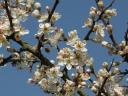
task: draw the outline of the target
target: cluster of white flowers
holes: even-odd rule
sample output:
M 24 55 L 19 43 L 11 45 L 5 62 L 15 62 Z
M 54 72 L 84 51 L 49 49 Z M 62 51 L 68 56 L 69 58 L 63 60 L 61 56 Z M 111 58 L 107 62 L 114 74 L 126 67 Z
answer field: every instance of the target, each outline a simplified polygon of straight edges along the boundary
M 11 60 L 13 60 L 13 64 L 19 69 L 28 69 L 29 67 L 30 66 L 31 66 L 33 62 L 36 58 L 36 57 L 32 55 L 33 54 L 27 51 L 23 51 L 25 52 L 19 52 L 21 53 L 16 52 L 12 53 L 12 57 Z
M 117 74 L 121 73 L 120 72 L 119 67 L 118 69 L 117 65 L 118 67 L 117 62 L 113 62 L 113 66 L 112 64 L 111 69 L 110 71 L 109 66 L 108 62 L 105 62 L 102 64 L 103 68 L 101 68 L 98 72 L 97 76 L 97 80 L 95 82 L 94 80 L 91 88 L 91 90 L 97 94 L 100 88 L 104 85 L 104 89 L 101 90 L 103 90 L 112 96 L 125 96 L 126 92 L 125 93 L 125 88 L 120 86 L 119 82 L 121 81 L 123 77 Z M 103 92 L 102 94 L 104 94 Z
M 52 93 L 60 94 L 60 91 L 64 91 L 66 95 L 66 96 L 70 96 L 74 94 L 75 90 L 78 88 L 82 88 L 86 86 L 86 80 L 90 79 L 90 74 L 88 72 L 82 71 L 84 66 L 87 64 L 92 66 L 93 62 L 92 58 L 90 58 L 87 52 L 86 45 L 86 41 L 80 41 L 80 39 L 77 34 L 77 32 L 78 31 L 74 30 L 69 33 L 69 37 L 67 39 L 67 45 L 71 47 L 72 48 L 65 47 L 67 48 L 60 49 L 59 53 L 58 51 L 57 62 L 55 62 L 55 66 L 51 68 L 42 68 L 43 66 L 41 68 L 39 67 L 38 66 L 38 70 L 35 71 L 34 75 L 30 80 L 29 78 L 29 82 L 36 83 L 44 90 Z M 65 74 L 62 72 L 65 71 L 65 68 L 62 67 L 66 67 L 67 71 L 71 69 L 72 68 L 76 68 L 79 74 L 75 74 L 74 78 L 75 78 L 79 79 L 77 81 L 78 86 L 76 86 L 74 81 L 73 81 L 68 78 L 64 78 L 67 80 L 63 80 L 62 78 Z M 67 74 L 66 74 L 67 76 L 69 75 Z
M 60 92 L 60 91 L 62 88 L 63 83 L 61 78 L 63 75 L 64 74 L 60 71 L 60 67 L 58 66 L 53 67 L 49 69 L 48 69 L 41 67 L 41 69 L 38 65 L 37 68 L 32 78 L 30 78 L 28 82 L 31 83 L 33 83 L 38 84 L 42 89 L 43 87 L 43 90 L 53 93 L 51 92 L 56 93 Z
M 112 17 L 117 15 L 116 9 L 105 9 L 104 3 L 103 0 L 99 0 L 97 3 L 98 7 L 98 9 L 94 7 L 91 7 L 90 10 L 89 14 L 90 12 L 90 17 L 86 20 L 84 25 L 82 26 L 83 28 L 86 27 L 90 29 L 91 30 L 93 31 L 91 32 L 95 32 L 95 34 L 93 38 L 93 40 L 96 42 L 100 42 L 100 44 L 103 40 L 105 35 L 105 29 L 107 29 L 110 35 L 112 32 L 112 26 L 111 24 L 106 26 L 105 24 L 104 26 L 104 22 L 108 21 L 107 20 L 112 18 Z M 103 19 L 104 20 L 103 23 L 99 22 L 99 19 Z
M 7 15 L 10 14 L 4 13 L 8 10 L 2 7 L 4 11 L 0 17 L 0 46 L 5 45 L 7 49 L 10 48 L 9 41 L 7 37 L 12 36 L 13 31 L 15 32 L 13 40 L 25 48 L 18 50 L 12 49 L 15 52 L 11 52 L 11 61 L 12 65 L 16 65 L 18 69 L 32 68 L 33 64 L 40 60 L 41 62 L 36 66 L 35 71 L 32 77 L 27 81 L 30 83 L 36 84 L 41 87 L 44 91 L 49 93 L 53 93 L 57 96 L 74 96 L 77 90 L 82 89 L 88 87 L 96 94 L 101 91 L 100 95 L 104 95 L 105 92 L 112 96 L 125 96 L 124 94 L 126 93 L 123 87 L 121 87 L 119 83 L 123 77 L 118 75 L 122 72 L 119 68 L 120 62 L 112 62 L 112 67 L 108 62 L 104 62 L 101 69 L 96 73 L 93 67 L 93 58 L 89 56 L 87 48 L 86 49 L 87 41 L 85 40 L 81 40 L 77 34 L 77 30 L 73 30 L 68 33 L 68 37 L 65 36 L 63 29 L 55 26 L 56 21 L 61 18 L 61 15 L 57 12 L 50 13 L 53 11 L 49 6 L 46 6 L 46 12 L 42 12 L 41 6 L 41 2 L 36 2 L 33 0 L 10 0 L 8 6 L 7 6 L 10 13 L 13 27 L 9 24 L 11 23 Z M 97 0 L 97 7 L 90 7 L 89 18 L 85 22 L 85 24 L 81 27 L 85 28 L 85 27 L 89 28 L 92 33 L 95 33 L 92 38 L 88 39 L 97 43 L 101 43 L 102 46 L 109 49 L 110 53 L 119 55 L 125 58 L 125 55 L 128 54 L 128 46 L 126 41 L 122 41 L 122 43 L 115 47 L 110 43 L 104 40 L 105 35 L 105 31 L 108 31 L 110 37 L 112 36 L 113 26 L 106 21 L 117 15 L 116 9 L 110 9 L 105 7 L 103 0 Z M 19 43 L 23 43 L 20 37 L 29 33 L 29 30 L 26 30 L 20 23 L 26 21 L 29 15 L 30 15 L 36 18 L 39 24 L 38 32 L 35 35 L 41 44 L 33 46 L 32 50 L 28 48 L 26 41 L 25 45 Z M 56 48 L 58 52 L 55 60 L 49 60 L 50 63 L 48 67 L 46 64 L 48 59 L 43 56 L 41 48 L 46 47 L 44 46 L 48 44 L 51 48 L 54 47 Z M 63 41 L 66 43 L 66 47 L 59 49 L 59 41 Z M 0 55 L 0 64 L 5 60 L 3 55 Z M 71 76 L 69 75 L 72 70 Z
M 66 82 L 64 86 L 64 90 L 66 91 L 66 95 L 65 93 L 66 96 L 70 96 L 74 95 L 75 87 L 75 83 L 74 82 L 70 80 L 66 80 Z
M 5 45 L 5 46 L 9 46 L 9 43 L 7 39 L 6 38 L 6 37 L 11 35 L 13 33 L 12 31 L 16 32 L 16 34 L 15 39 L 18 40 L 20 39 L 20 36 L 25 35 L 29 33 L 29 30 L 27 30 L 23 27 L 22 27 L 20 23 L 23 21 L 25 21 L 29 15 L 30 14 L 28 14 L 30 10 L 27 10 L 31 8 L 33 3 L 34 3 L 34 0 L 26 0 L 28 1 L 24 0 L 18 0 L 14 2 L 15 1 L 10 0 L 10 6 L 7 7 L 9 7 L 9 11 L 10 11 L 12 18 L 11 16 L 12 20 L 13 28 L 15 29 L 11 30 L 10 29 L 10 22 L 6 13 L 5 14 L 6 10 L 4 9 L 2 10 L 4 10 L 0 17 L 1 18 L 0 21 L 0 26 L 1 24 L 0 29 L 0 46 Z
M 77 32 L 75 29 L 73 32 L 72 30 L 69 34 L 69 38 L 67 42 L 67 45 L 69 45 L 73 48 L 65 48 L 61 49 L 58 53 L 57 59 L 58 61 L 58 65 L 66 65 L 66 67 L 69 71 L 72 67 L 72 66 L 74 67 L 78 67 L 78 66 L 82 67 L 87 64 L 89 63 L 91 66 L 93 62 L 91 62 L 92 60 L 89 56 L 87 52 L 87 48 L 85 48 L 86 44 L 86 41 L 80 41 L 80 38 L 78 38 L 77 33 Z
M 49 10 L 50 11 L 52 10 L 48 7 L 50 6 L 46 6 L 46 8 L 47 12 L 42 12 L 41 9 L 41 4 L 39 2 L 35 2 L 34 7 L 34 9 L 32 13 L 32 16 L 37 18 L 38 20 L 38 22 L 41 22 L 39 23 L 44 22 L 48 19 L 49 14 Z M 50 22 L 54 23 L 56 21 L 61 18 L 61 16 L 58 12 L 54 12 L 51 18 Z
M 49 19 L 49 15 L 50 13 L 48 12 L 52 10 L 47 6 L 46 7 L 47 12 L 42 12 L 41 9 L 41 4 L 39 2 L 35 2 L 34 7 L 34 9 L 32 13 L 32 16 L 37 18 L 39 23 L 39 29 L 37 33 L 38 34 L 34 34 L 39 37 L 44 36 L 44 40 L 45 38 L 46 42 L 49 42 L 52 46 L 56 46 L 58 42 L 62 36 L 63 32 L 63 29 L 62 28 L 58 28 L 52 25 L 53 23 L 54 25 L 55 21 L 57 21 L 61 16 L 59 13 L 55 12 L 53 13 L 50 19 L 50 21 L 46 21 Z
M 127 92 L 125 88 L 126 87 L 121 87 L 119 83 L 119 82 L 122 78 L 123 77 L 116 76 L 112 76 L 110 80 L 107 82 L 105 87 L 106 87 L 107 90 L 108 88 L 108 93 L 112 95 L 110 96 L 126 96 Z
M 0 26 L 1 24 L 0 29 L 0 47 L 3 45 L 7 46 L 8 44 L 9 46 L 9 43 L 6 38 L 6 36 L 10 35 L 10 32 L 9 27 L 10 29 L 9 25 L 10 25 L 8 20 L 6 19 L 0 19 Z

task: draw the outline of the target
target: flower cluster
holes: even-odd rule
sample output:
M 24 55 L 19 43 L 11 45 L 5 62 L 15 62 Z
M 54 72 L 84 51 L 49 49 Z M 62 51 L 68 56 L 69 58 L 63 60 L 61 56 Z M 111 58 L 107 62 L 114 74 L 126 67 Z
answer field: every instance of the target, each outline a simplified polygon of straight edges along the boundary
M 62 65 L 60 66 L 66 65 L 66 68 L 69 70 L 73 67 L 71 66 L 75 67 L 79 67 L 79 66 L 81 67 L 87 64 L 93 65 L 92 64 L 92 60 L 89 56 L 87 52 L 87 48 L 85 48 L 86 42 L 87 41 L 80 41 L 80 38 L 78 38 L 77 33 L 77 32 L 78 31 L 74 30 L 69 33 L 69 37 L 67 42 L 67 46 L 68 45 L 72 48 L 64 48 L 58 52 L 57 61 L 58 59 L 58 65 Z
M 24 51 L 19 53 L 15 52 L 13 53 L 12 56 L 11 60 L 13 60 L 13 63 L 12 64 L 16 66 L 17 66 L 18 69 L 25 69 L 30 67 L 33 63 L 34 62 L 38 59 L 34 56 L 34 55 L 27 51 Z
M 37 84 L 42 88 L 44 88 L 42 89 L 51 93 L 55 93 L 56 95 L 60 94 L 64 92 L 66 96 L 70 96 L 74 94 L 75 94 L 75 90 L 78 88 L 84 88 L 86 85 L 86 79 L 87 81 L 90 77 L 90 73 L 85 71 L 84 70 L 84 66 L 88 65 L 92 65 L 93 63 L 93 62 L 92 58 L 90 58 L 87 52 L 86 45 L 86 41 L 80 41 L 80 39 L 77 34 L 77 32 L 78 31 L 74 30 L 70 32 L 69 33 L 69 37 L 67 39 L 67 45 L 71 47 L 72 48 L 65 47 L 67 48 L 60 49 L 57 56 L 57 60 L 54 65 L 56 66 L 49 68 L 48 68 L 44 66 L 38 67 L 33 76 L 30 80 L 29 78 L 29 82 Z M 63 73 L 64 71 L 67 72 L 73 68 L 75 68 L 77 70 L 78 74 L 76 73 L 71 81 L 69 78 L 71 77 L 67 75 L 69 74 L 65 74 Z M 77 80 L 77 84 L 79 84 L 76 86 L 75 80 Z M 64 79 L 65 76 L 70 77 Z
M 20 0 L 16 1 L 10 0 L 9 4 L 10 3 L 11 4 L 7 7 L 10 7 L 7 9 L 11 12 L 10 13 L 12 20 L 12 22 L 11 22 L 13 26 L 12 25 L 10 29 L 10 21 L 7 16 L 6 11 L 7 10 L 3 9 L 2 8 L 3 12 L 0 17 L 1 18 L 0 21 L 0 26 L 1 24 L 0 29 L 0 46 L 5 45 L 5 46 L 9 46 L 9 41 L 8 43 L 7 37 L 14 33 L 15 31 L 16 35 L 15 39 L 17 40 L 18 39 L 19 41 L 19 37 L 23 35 L 25 35 L 29 33 L 29 31 L 24 28 L 25 27 L 22 27 L 20 23 L 23 21 L 25 21 L 29 15 L 28 16 L 28 12 L 31 11 L 27 9 L 29 9 L 33 6 L 31 5 L 35 2 L 32 0 Z M 5 6 L 4 4 L 3 6 Z
M 41 4 L 39 2 L 35 2 L 34 7 L 34 9 L 32 13 L 32 16 L 37 18 L 39 23 L 39 29 L 37 33 L 38 34 L 35 34 L 37 37 L 42 38 L 43 35 L 43 41 L 40 42 L 50 43 L 52 46 L 56 46 L 58 42 L 62 36 L 63 32 L 63 29 L 62 28 L 58 28 L 52 25 L 62 16 L 58 13 L 56 12 L 53 13 L 49 21 L 48 22 L 50 11 L 52 10 L 48 7 L 50 6 L 46 6 L 46 8 L 47 12 L 42 12 L 41 9 Z
M 36 83 L 42 88 L 44 88 L 42 89 L 51 93 L 59 93 L 62 89 L 63 82 L 62 81 L 61 76 L 62 78 L 63 74 L 60 70 L 60 67 L 58 66 L 53 67 L 49 69 L 44 68 L 46 69 L 44 69 L 42 66 L 41 69 L 38 65 L 37 69 L 34 74 L 32 78 L 29 79 L 29 83 L 35 83 L 36 85 Z
M 108 23 L 108 24 L 107 26 L 107 21 L 112 18 L 112 17 L 117 15 L 116 9 L 109 9 L 104 6 L 104 2 L 101 0 L 99 0 L 97 3 L 98 9 L 95 7 L 91 7 L 90 9 L 90 13 L 89 11 L 90 16 L 85 22 L 84 26 L 81 26 L 84 28 L 85 27 L 89 28 L 92 32 L 95 32 L 95 34 L 93 38 L 93 40 L 96 42 L 100 42 L 100 44 L 103 40 L 105 35 L 105 30 L 108 30 L 109 34 L 112 34 L 112 25 Z M 102 24 L 99 20 L 101 19 L 103 22 Z
M 108 62 L 105 62 L 102 64 L 103 68 L 101 68 L 98 72 L 97 76 L 97 80 L 95 81 L 93 81 L 92 88 L 91 86 L 92 91 L 96 93 L 97 95 L 100 90 L 98 89 L 102 88 L 103 84 L 105 89 L 100 89 L 105 91 L 103 92 L 106 92 L 112 96 L 117 96 L 115 95 L 120 96 L 125 96 L 126 92 L 126 89 L 125 88 L 120 86 L 119 82 L 121 81 L 123 77 L 117 74 L 121 73 L 120 72 L 119 68 L 117 66 L 119 65 L 119 61 L 117 65 L 117 62 L 113 62 L 112 66 L 110 68 Z M 101 93 L 104 94 L 105 94 L 105 93 Z
M 123 72 L 120 68 L 122 61 L 112 61 L 110 65 L 108 62 L 103 62 L 102 66 L 97 73 L 93 65 L 93 58 L 89 55 L 87 47 L 86 48 L 89 39 L 94 43 L 100 43 L 104 47 L 108 49 L 110 54 L 115 54 L 123 57 L 124 61 L 128 61 L 128 32 L 126 32 L 125 40 L 118 45 L 114 39 L 113 32 L 113 27 L 110 23 L 110 20 L 112 17 L 117 15 L 116 9 L 110 9 L 114 1 L 108 6 L 105 6 L 103 0 L 95 0 L 97 7 L 91 7 L 89 13 L 89 18 L 85 22 L 85 24 L 81 27 L 85 28 L 86 26 L 89 30 L 87 34 L 83 40 L 77 35 L 77 30 L 73 30 L 68 33 L 68 36 L 66 36 L 62 28 L 58 28 L 55 24 L 56 21 L 61 18 L 61 14 L 55 11 L 56 7 L 59 1 L 56 0 L 54 5 L 52 9 L 48 6 L 45 7 L 46 11 L 42 12 L 42 7 L 41 3 L 34 0 L 12 0 L 2 3 L 0 1 L 0 8 L 2 11 L 0 17 L 0 48 L 2 45 L 6 46 L 7 51 L 11 53 L 8 58 L 4 58 L 3 53 L 0 57 L 0 66 L 6 65 L 5 63 L 10 63 L 15 66 L 19 69 L 28 69 L 32 71 L 33 64 L 38 64 L 36 67 L 32 77 L 28 79 L 28 83 L 37 84 L 40 88 L 44 90 L 44 92 L 51 93 L 57 96 L 72 96 L 76 95 L 76 91 L 80 96 L 84 96 L 80 89 L 90 88 L 97 96 L 126 96 L 128 88 L 121 87 L 121 82 L 128 73 L 127 69 Z M 23 27 L 21 23 L 26 21 L 29 16 L 30 15 L 38 20 L 39 25 L 38 30 L 35 34 L 35 37 L 39 42 L 33 46 L 26 42 L 22 40 L 21 36 L 29 33 L 29 30 Z M 57 53 L 55 58 L 57 60 L 51 60 L 44 55 L 42 50 L 44 47 L 45 51 L 50 53 L 49 48 L 45 48 L 47 46 L 51 48 L 55 48 Z M 15 42 L 21 46 L 20 48 L 12 48 L 10 42 L 11 40 Z M 109 42 L 105 40 L 104 41 L 105 33 L 107 31 L 112 43 Z M 61 42 L 66 44 L 62 47 L 61 49 L 59 45 Z M 91 38 L 91 33 L 94 33 Z

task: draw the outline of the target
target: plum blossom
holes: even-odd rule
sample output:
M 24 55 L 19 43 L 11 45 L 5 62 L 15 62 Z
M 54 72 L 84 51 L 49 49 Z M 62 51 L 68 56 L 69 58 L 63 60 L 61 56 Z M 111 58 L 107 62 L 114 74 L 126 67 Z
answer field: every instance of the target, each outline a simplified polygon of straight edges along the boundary
M 31 79 L 30 77 L 28 80 L 28 83 L 32 83 L 36 84 L 40 82 L 42 79 L 42 78 L 46 76 L 45 73 L 44 67 L 42 67 L 40 68 L 37 64 L 36 68 L 37 67 Z
M 105 35 L 104 30 L 105 28 L 103 24 L 101 23 L 96 23 L 94 27 L 93 31 L 96 32 L 95 36 L 93 37 L 94 41 L 99 42 L 101 42 L 103 39 Z
M 66 94 L 64 95 L 68 96 L 72 96 L 74 94 L 75 90 L 75 83 L 72 81 L 67 79 L 64 85 L 64 89 L 66 92 Z
M 52 46 L 56 46 L 58 42 L 61 38 L 64 32 L 63 33 L 63 29 L 59 28 L 61 29 L 56 29 L 53 33 L 49 34 L 49 36 L 48 40 Z
M 110 94 L 112 95 L 110 96 L 127 96 L 127 92 L 124 87 L 121 87 L 119 83 L 119 81 L 122 79 L 120 77 L 115 75 L 116 76 L 112 76 L 110 80 L 106 83 L 105 88 L 109 90 L 106 91 Z
M 43 13 L 40 13 L 40 17 L 38 18 L 38 22 L 45 22 L 43 21 L 47 20 L 49 14 L 45 12 L 41 12 Z M 51 18 L 51 22 L 53 23 L 59 19 L 61 18 L 61 16 L 58 12 L 54 12 Z
M 72 65 L 72 63 L 74 56 L 73 58 L 73 53 L 71 49 L 69 48 L 63 48 L 62 51 L 61 49 L 59 53 L 58 51 L 57 61 L 58 59 L 58 65 L 63 65 L 61 66 L 66 65 L 67 69 L 71 69 Z
M 47 70 L 46 71 L 45 77 L 44 75 L 42 79 L 42 76 L 40 76 L 42 74 L 39 74 L 38 78 L 39 77 L 40 77 L 40 80 L 38 82 L 39 86 L 45 90 L 51 92 L 52 94 L 52 92 L 56 93 L 60 92 L 61 88 L 62 90 L 62 85 L 63 81 L 62 83 L 61 78 L 63 75 L 61 71 L 60 73 L 60 67 L 58 66 L 56 66 L 51 68 Z
M 56 83 L 51 80 L 49 80 L 45 78 L 41 79 L 38 83 L 38 85 L 42 88 L 44 89 L 42 90 L 49 92 L 54 93 L 58 93 L 62 90 L 62 86 L 63 87 L 61 82 L 60 81 L 56 81 L 58 82 Z
M 78 31 L 74 30 L 69 33 L 69 37 L 67 41 L 67 45 L 71 47 L 72 48 L 64 48 L 59 51 L 58 54 L 57 58 L 59 66 L 60 65 L 66 65 L 66 67 L 69 71 L 74 65 L 74 67 L 81 66 L 85 65 L 86 64 L 92 65 L 92 60 L 89 56 L 87 52 L 87 48 L 85 47 L 86 45 L 86 41 L 80 41 L 79 37 L 77 36 L 77 32 Z
M 108 71 L 104 68 L 100 69 L 98 72 L 98 76 L 101 77 L 105 77 L 109 76 L 109 75 Z
M 2 47 L 2 45 L 7 46 L 9 45 L 9 42 L 7 40 L 5 35 L 1 34 L 0 35 L 0 47 Z
M 49 80 L 52 80 L 52 82 L 57 83 L 58 79 L 63 76 L 63 74 L 60 70 L 60 66 L 56 66 L 52 68 L 50 68 L 50 69 L 46 71 L 47 76 Z
M 88 18 L 85 23 L 82 27 L 83 28 L 87 27 L 90 28 L 92 26 L 93 20 L 90 18 Z
M 79 50 L 83 52 L 87 52 L 87 48 L 85 48 L 86 42 L 87 41 L 80 42 L 82 41 L 76 41 L 73 47 L 75 48 L 73 49 Z
M 40 23 L 39 26 L 39 30 L 37 34 L 37 35 L 44 34 L 45 37 L 47 38 L 49 36 L 50 32 L 54 32 L 56 28 L 52 27 L 50 23 Z
M 91 7 L 90 10 L 89 14 L 90 14 L 91 17 L 95 17 L 97 13 L 97 9 L 95 7 Z
M 117 14 L 116 9 L 109 9 L 105 11 L 105 13 L 108 17 L 109 18 L 113 17 L 111 16 L 116 16 Z
M 69 36 L 68 39 L 67 45 L 74 45 L 77 40 L 79 40 L 79 38 L 77 34 L 77 30 L 73 30 L 69 32 L 68 35 Z

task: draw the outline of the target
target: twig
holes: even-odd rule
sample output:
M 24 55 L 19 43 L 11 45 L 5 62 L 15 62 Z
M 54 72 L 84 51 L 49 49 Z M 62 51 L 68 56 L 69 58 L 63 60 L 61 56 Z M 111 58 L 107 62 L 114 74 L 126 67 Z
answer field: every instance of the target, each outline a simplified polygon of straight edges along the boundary
M 10 24 L 10 29 L 13 33 L 14 31 L 12 20 L 13 19 L 11 15 L 11 12 L 8 7 L 9 7 L 8 4 L 8 0 L 4 0 L 5 2 L 5 7 L 6 11 Z
M 0 66 L 3 66 L 7 63 L 11 62 L 12 55 L 11 57 L 11 55 L 8 57 L 3 59 L 3 60 L 0 64 Z
M 53 7 L 49 15 L 47 20 L 46 21 L 46 22 L 50 22 L 51 19 L 54 12 L 56 8 L 59 3 L 59 0 L 55 0 L 54 6 Z
M 78 96 L 88 96 L 81 90 L 83 89 L 80 89 L 76 92 L 80 95 Z
M 107 81 L 109 77 L 108 75 L 107 77 L 105 77 L 103 82 L 102 83 L 101 87 L 100 87 L 98 92 L 96 96 L 101 96 L 101 94 Z M 114 61 L 114 59 L 113 59 L 111 64 L 108 70 L 109 73 L 113 65 Z M 107 94 L 104 95 L 109 96 Z

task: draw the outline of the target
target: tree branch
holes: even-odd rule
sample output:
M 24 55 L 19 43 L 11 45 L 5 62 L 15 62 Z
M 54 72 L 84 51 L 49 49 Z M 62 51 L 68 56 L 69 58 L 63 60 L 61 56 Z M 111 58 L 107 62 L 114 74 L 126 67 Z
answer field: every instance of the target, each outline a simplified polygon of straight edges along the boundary
M 101 96 L 101 94 L 104 90 L 105 91 L 104 88 L 104 87 L 106 83 L 109 78 L 109 76 L 108 76 L 106 77 L 105 77 L 103 82 L 102 83 L 101 87 L 100 87 L 98 92 L 96 96 Z M 114 59 L 113 59 L 111 64 L 108 70 L 109 73 L 113 65 L 114 61 Z M 104 94 L 107 96 L 108 96 L 108 94 Z M 106 93 L 107 92 L 105 92 L 105 93 Z
M 11 62 L 11 60 L 12 56 L 10 55 L 9 57 L 5 58 L 3 58 L 3 60 L 0 64 L 0 66 L 3 66 L 7 63 Z
M 12 20 L 13 19 L 11 15 L 11 12 L 8 7 L 9 7 L 8 4 L 8 0 L 4 0 L 5 2 L 5 9 L 10 23 L 10 29 L 13 33 L 14 31 Z
M 24 47 L 22 48 L 32 53 L 34 54 L 32 55 L 34 55 L 40 59 L 41 60 L 41 64 L 42 63 L 45 65 L 49 66 L 53 66 L 53 64 L 46 58 L 40 53 L 35 50 L 33 46 L 30 45 L 26 42 L 22 40 L 18 40 L 18 42 L 15 38 L 15 32 L 14 27 L 12 21 L 13 17 L 12 19 L 11 12 L 8 7 L 8 1 L 7 0 L 3 0 L 5 1 L 5 9 L 7 13 L 8 19 L 9 17 L 10 26 L 10 30 L 13 32 L 11 36 L 7 37 L 10 39 L 11 39 L 17 43 L 21 46 Z
M 47 20 L 46 21 L 46 22 L 50 22 L 51 19 L 54 12 L 56 8 L 59 3 L 59 0 L 55 0 L 54 6 L 53 7 L 49 15 Z
M 81 90 L 83 89 L 78 89 L 77 94 L 78 92 L 79 96 L 87 96 L 87 94 L 86 94 Z

